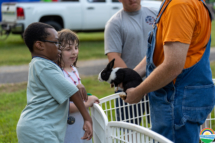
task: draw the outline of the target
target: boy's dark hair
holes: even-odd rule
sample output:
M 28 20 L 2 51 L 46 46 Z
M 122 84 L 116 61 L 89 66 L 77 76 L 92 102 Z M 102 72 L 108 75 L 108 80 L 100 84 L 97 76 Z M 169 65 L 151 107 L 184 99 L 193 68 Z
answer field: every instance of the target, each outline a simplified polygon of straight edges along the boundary
M 26 29 L 24 32 L 23 37 L 24 41 L 28 48 L 29 48 L 30 52 L 33 52 L 33 46 L 36 41 L 46 40 L 44 39 L 46 39 L 48 35 L 50 35 L 46 30 L 46 28 L 51 28 L 55 29 L 52 26 L 44 23 L 39 22 L 35 22 L 35 23 L 30 24 Z
M 64 29 L 58 32 L 58 39 L 61 44 L 62 48 L 60 49 L 63 50 L 66 45 L 69 44 L 70 41 L 75 42 L 79 45 L 79 41 L 78 37 L 76 33 L 68 29 Z M 57 64 L 62 68 L 63 68 L 62 65 L 63 67 L 62 62 L 62 54 L 59 59 Z M 76 67 L 76 62 L 77 64 L 78 56 L 77 58 L 73 65 L 74 66 Z

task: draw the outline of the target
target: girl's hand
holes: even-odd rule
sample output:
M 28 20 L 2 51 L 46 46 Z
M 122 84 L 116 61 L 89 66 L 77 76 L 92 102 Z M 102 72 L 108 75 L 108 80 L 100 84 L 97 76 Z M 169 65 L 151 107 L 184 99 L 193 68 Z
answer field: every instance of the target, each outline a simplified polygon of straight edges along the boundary
M 88 100 L 88 96 L 85 88 L 84 85 L 80 84 L 78 84 L 77 87 L 79 90 L 81 94 L 82 99 L 86 102 Z
M 93 103 L 95 103 L 99 104 L 100 103 L 99 99 L 95 96 L 91 95 L 93 96 L 89 96 L 88 98 L 88 102 L 87 100 L 86 105 L 88 107 L 92 107 L 93 105 Z
M 85 132 L 84 136 L 80 139 L 86 140 L 90 140 L 91 139 L 93 135 L 92 122 L 88 121 L 84 121 L 83 129 Z

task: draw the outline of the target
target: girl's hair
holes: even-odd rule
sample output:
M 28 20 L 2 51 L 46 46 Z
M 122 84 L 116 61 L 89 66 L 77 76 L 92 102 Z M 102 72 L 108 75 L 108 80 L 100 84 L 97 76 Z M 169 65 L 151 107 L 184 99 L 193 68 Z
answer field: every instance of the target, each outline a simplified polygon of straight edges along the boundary
M 68 29 L 64 29 L 60 31 L 58 31 L 58 39 L 61 44 L 62 48 L 61 47 L 61 51 L 64 50 L 65 47 L 68 43 L 69 45 L 71 40 L 74 44 L 75 41 L 79 46 L 79 41 L 78 37 L 76 33 Z M 63 68 L 62 61 L 63 63 L 62 58 L 62 53 L 60 57 L 58 60 L 57 64 L 62 68 Z M 77 58 L 73 65 L 74 66 L 76 67 L 76 62 L 77 64 L 78 56 Z

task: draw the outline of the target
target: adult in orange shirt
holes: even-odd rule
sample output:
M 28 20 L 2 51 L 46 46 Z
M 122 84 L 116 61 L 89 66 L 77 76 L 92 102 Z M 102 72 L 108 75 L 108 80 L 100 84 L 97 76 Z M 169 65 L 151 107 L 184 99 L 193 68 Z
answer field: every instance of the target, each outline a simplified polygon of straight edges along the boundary
M 134 69 L 142 76 L 148 76 L 137 88 L 131 88 L 127 90 L 127 97 L 125 102 L 131 103 L 135 103 L 139 102 L 144 94 L 148 94 L 150 101 L 150 109 L 151 113 L 152 129 L 160 134 L 177 143 L 195 143 L 199 142 L 200 125 L 203 124 L 208 115 L 212 110 L 214 106 L 214 86 L 209 62 L 210 48 L 211 19 L 210 14 L 203 0 L 164 0 L 159 13 L 155 22 L 154 29 L 149 35 L 148 44 L 148 50 L 147 55 Z

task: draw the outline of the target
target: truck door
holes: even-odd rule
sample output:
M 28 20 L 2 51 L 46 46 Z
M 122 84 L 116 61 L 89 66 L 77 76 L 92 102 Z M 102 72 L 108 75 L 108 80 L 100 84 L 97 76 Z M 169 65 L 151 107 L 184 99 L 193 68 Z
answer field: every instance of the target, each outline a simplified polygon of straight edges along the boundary
M 121 9 L 122 9 L 123 5 L 122 7 L 122 3 L 117 0 L 110 0 L 110 4 L 111 2 L 110 7 L 111 11 L 111 15 L 113 15 Z
M 110 7 L 109 3 L 107 3 L 107 0 L 84 0 L 85 2 L 84 1 L 83 11 L 84 15 L 83 20 L 83 30 L 103 29 L 104 29 L 106 23 L 110 17 L 111 15 L 110 10 L 109 6 Z
M 62 10 L 58 12 L 64 16 L 64 25 L 65 27 L 63 28 L 67 28 L 75 31 L 77 30 L 77 31 L 82 29 L 83 24 L 82 20 L 83 15 L 82 8 L 83 7 L 81 3 L 81 0 L 61 0 L 61 2 L 55 4 L 58 4 L 58 7 L 62 8 L 60 9 Z

